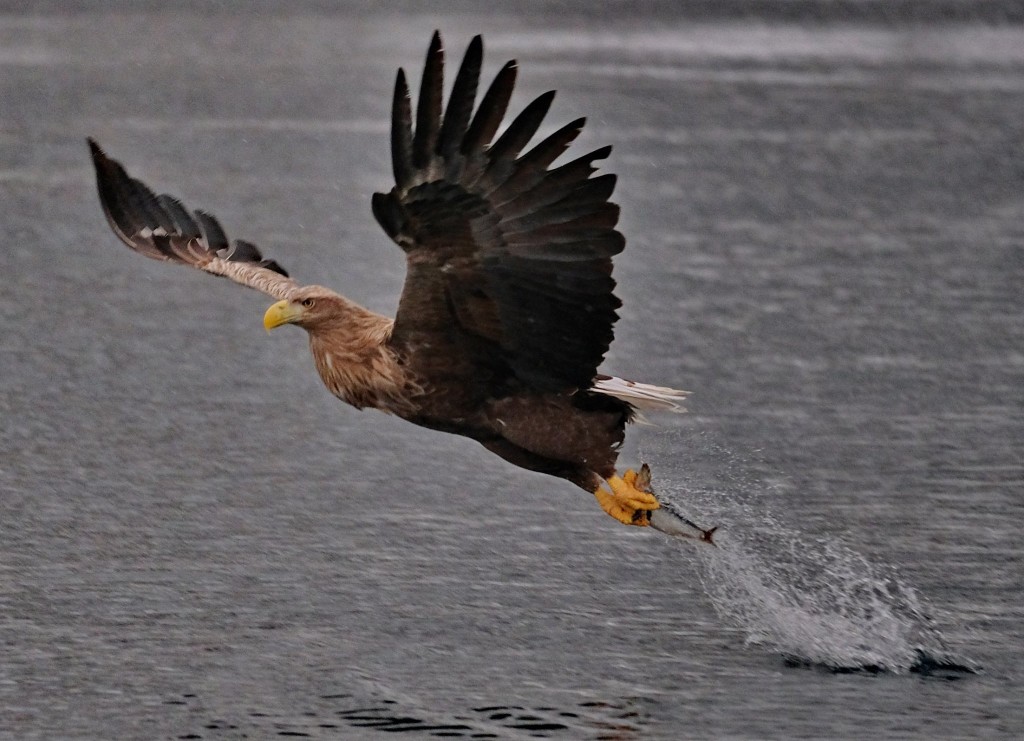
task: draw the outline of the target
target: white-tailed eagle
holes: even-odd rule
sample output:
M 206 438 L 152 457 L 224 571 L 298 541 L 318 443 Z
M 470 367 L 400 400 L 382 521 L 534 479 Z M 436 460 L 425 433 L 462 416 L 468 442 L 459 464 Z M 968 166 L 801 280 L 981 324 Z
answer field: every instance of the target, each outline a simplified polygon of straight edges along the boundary
M 515 61 L 506 64 L 475 106 L 483 52 L 481 37 L 471 40 L 445 107 L 442 103 L 444 50 L 436 32 L 429 47 L 414 116 L 404 71 L 399 70 L 394 90 L 390 141 L 395 186 L 372 197 L 373 213 L 385 232 L 405 252 L 407 275 L 395 318 L 378 315 L 325 287 L 297 283 L 249 242 L 228 240 L 217 220 L 205 211 L 191 211 L 173 196 L 155 194 L 90 140 L 102 207 L 115 234 L 133 250 L 152 258 L 188 265 L 261 291 L 277 299 L 263 317 L 267 329 L 293 323 L 307 331 L 317 371 L 331 393 L 357 408 L 375 408 L 428 428 L 468 436 L 515 465 L 566 479 L 594 494 L 604 511 L 621 522 L 645 527 L 660 504 L 651 491 L 648 468 L 617 474 L 616 461 L 626 426 L 638 409 L 677 409 L 686 392 L 600 375 L 597 369 L 609 347 L 620 302 L 614 293 L 612 258 L 624 248 L 624 237 L 616 229 L 620 208 L 609 200 L 617 178 L 611 174 L 596 175 L 595 163 L 610 154 L 607 146 L 554 166 L 583 128 L 584 119 L 573 120 L 527 150 L 555 96 L 551 91 L 532 101 L 497 137 L 518 75 Z

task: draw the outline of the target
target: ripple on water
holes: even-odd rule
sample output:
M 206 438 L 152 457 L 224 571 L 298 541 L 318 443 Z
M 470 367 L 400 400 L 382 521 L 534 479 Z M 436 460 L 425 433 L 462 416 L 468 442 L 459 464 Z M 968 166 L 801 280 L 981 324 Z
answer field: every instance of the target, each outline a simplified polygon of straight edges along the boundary
M 179 706 L 189 711 L 188 728 L 177 737 L 183 739 L 215 739 L 274 736 L 312 738 L 349 738 L 356 728 L 362 737 L 373 732 L 400 733 L 431 738 L 556 738 L 621 739 L 642 737 L 646 719 L 645 701 L 639 698 L 610 702 L 596 700 L 580 702 L 568 707 L 532 707 L 498 704 L 445 711 L 427 711 L 393 699 L 345 692 L 323 694 L 310 702 L 310 709 L 289 717 L 255 710 L 236 718 L 215 717 L 196 694 L 186 694 L 166 701 L 167 705 Z

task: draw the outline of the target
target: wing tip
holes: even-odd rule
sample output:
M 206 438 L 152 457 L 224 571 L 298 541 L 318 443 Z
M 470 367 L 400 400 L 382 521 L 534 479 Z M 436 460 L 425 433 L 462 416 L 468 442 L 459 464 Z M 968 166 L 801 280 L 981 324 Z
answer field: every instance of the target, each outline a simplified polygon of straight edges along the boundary
M 102 159 L 106 159 L 106 154 L 96 140 L 91 136 L 87 136 L 86 138 L 93 160 Z
M 117 161 L 107 155 L 105 151 L 92 136 L 86 138 L 89 147 L 91 159 L 97 175 L 101 182 L 109 181 L 119 168 L 123 173 L 123 169 Z M 125 172 L 124 177 L 128 177 Z
M 443 54 L 444 50 L 444 46 L 441 34 L 439 29 L 435 29 L 432 35 L 430 44 L 428 48 L 428 59 L 436 56 L 439 54 Z
M 172 261 L 203 269 L 209 260 L 216 257 L 230 262 L 234 252 L 238 251 L 236 262 L 252 263 L 288 278 L 288 274 L 275 260 L 265 259 L 255 245 L 241 240 L 235 241 L 235 247 L 228 252 L 229 242 L 216 216 L 198 208 L 189 214 L 186 206 L 178 199 L 167 194 L 157 195 L 142 181 L 132 177 L 118 161 L 108 156 L 94 138 L 86 137 L 96 171 L 101 207 L 114 234 L 132 250 L 151 258 Z M 204 255 L 195 250 L 195 240 L 201 240 L 199 247 Z

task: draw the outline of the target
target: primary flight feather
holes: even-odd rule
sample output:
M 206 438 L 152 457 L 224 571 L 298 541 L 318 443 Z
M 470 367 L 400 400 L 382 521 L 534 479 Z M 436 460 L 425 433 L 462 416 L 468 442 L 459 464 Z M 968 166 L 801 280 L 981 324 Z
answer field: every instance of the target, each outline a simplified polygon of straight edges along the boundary
M 517 466 L 564 478 L 594 494 L 604 511 L 625 524 L 646 526 L 660 505 L 650 488 L 649 469 L 616 474 L 617 452 L 638 409 L 677 409 L 686 392 L 601 375 L 596 372 L 612 340 L 618 302 L 611 260 L 626 244 L 616 227 L 620 208 L 609 200 L 616 182 L 613 174 L 596 175 L 596 162 L 609 156 L 607 146 L 553 167 L 583 128 L 584 118 L 570 122 L 527 150 L 550 107 L 554 92 L 545 93 L 526 106 L 499 134 L 518 73 L 515 62 L 506 63 L 476 105 L 483 50 L 480 36 L 471 41 L 444 107 L 444 49 L 436 32 L 428 50 L 415 112 L 404 72 L 399 69 L 394 90 L 390 140 L 395 186 L 372 197 L 372 212 L 386 233 L 406 253 L 407 275 L 395 319 L 379 315 L 320 285 L 300 285 L 250 242 L 229 241 L 216 218 L 202 211 L 190 211 L 175 197 L 155 194 L 89 139 L 101 203 L 113 232 L 132 249 L 149 257 L 185 264 L 248 286 L 278 299 L 264 314 L 266 329 L 294 323 L 307 331 L 317 372 L 330 392 L 357 408 L 375 408 L 429 428 L 468 436 Z

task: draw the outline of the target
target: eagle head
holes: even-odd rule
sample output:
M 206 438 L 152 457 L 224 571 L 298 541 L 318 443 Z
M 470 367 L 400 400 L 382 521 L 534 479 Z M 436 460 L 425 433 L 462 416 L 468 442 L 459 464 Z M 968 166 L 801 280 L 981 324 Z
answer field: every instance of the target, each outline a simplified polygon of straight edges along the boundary
M 309 331 L 326 328 L 331 324 L 346 317 L 347 309 L 351 303 L 335 292 L 321 286 L 314 286 L 300 288 L 288 299 L 279 301 L 271 305 L 264 314 L 263 323 L 267 331 L 286 324 L 295 324 Z

